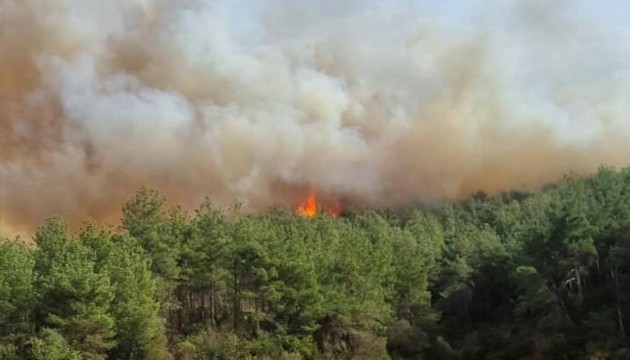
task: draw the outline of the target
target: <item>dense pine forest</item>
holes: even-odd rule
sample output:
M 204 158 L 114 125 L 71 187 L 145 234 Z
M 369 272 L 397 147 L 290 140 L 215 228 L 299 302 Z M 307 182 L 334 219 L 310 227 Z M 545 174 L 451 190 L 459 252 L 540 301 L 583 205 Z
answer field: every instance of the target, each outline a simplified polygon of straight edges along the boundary
M 168 205 L 158 192 L 143 187 L 122 208 L 122 226 L 115 228 L 88 221 L 79 232 L 71 232 L 63 218 L 52 217 L 38 229 L 32 246 L 21 239 L 0 240 L 0 359 L 82 359 L 468 359 L 630 359 L 630 168 L 619 170 L 604 168 L 590 177 L 567 176 L 563 181 L 536 192 L 518 191 L 491 196 L 480 193 L 466 200 L 401 210 L 348 210 L 337 219 L 324 213 L 306 219 L 287 209 L 274 209 L 263 215 L 243 215 L 238 206 L 222 209 L 207 201 L 192 214 Z

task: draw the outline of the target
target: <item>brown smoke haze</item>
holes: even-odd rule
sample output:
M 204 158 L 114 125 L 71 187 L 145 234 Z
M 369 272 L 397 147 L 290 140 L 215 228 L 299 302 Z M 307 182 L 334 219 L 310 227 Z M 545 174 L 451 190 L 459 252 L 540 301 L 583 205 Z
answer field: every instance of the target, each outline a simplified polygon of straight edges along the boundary
M 477 3 L 480 14 L 455 22 L 417 8 L 412 1 L 321 1 L 83 0 L 0 0 L 0 232 L 4 234 L 31 230 L 49 216 L 59 213 L 76 224 L 89 216 L 108 221 L 118 219 L 120 206 L 142 185 L 156 188 L 172 202 L 193 209 L 206 196 L 220 205 L 239 199 L 250 211 L 261 211 L 274 204 L 296 206 L 309 188 L 360 206 L 395 206 L 463 196 L 482 190 L 490 193 L 516 188 L 534 188 L 555 180 L 567 172 L 588 173 L 603 164 L 618 166 L 630 163 L 630 54 L 626 40 L 614 31 L 579 15 L 571 1 L 502 1 Z

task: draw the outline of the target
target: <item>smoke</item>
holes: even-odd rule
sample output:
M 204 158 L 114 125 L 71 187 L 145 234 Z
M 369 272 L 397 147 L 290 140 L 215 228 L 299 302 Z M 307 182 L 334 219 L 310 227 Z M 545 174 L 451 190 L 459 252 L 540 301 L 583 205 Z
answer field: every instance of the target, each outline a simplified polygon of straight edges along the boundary
M 0 224 L 3 232 L 26 231 L 56 213 L 78 222 L 89 216 L 107 220 L 117 219 L 120 206 L 141 184 L 157 188 L 172 201 L 193 208 L 206 196 L 221 205 L 239 198 L 253 212 L 275 204 L 295 206 L 310 188 L 361 206 L 389 206 L 463 196 L 481 190 L 489 192 L 543 185 L 570 171 L 589 172 L 602 164 L 623 165 L 630 163 L 630 102 L 630 54 L 623 31 L 586 17 L 577 1 L 523 1 L 465 2 L 443 6 L 433 12 L 412 1 L 315 1 L 253 0 L 249 2 L 189 0 L 47 0 L 0 0 Z

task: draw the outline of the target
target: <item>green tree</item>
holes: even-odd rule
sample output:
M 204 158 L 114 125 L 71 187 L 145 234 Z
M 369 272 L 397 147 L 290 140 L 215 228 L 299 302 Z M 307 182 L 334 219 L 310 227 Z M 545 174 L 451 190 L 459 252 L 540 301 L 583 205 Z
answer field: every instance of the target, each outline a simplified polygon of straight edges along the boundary
M 89 225 L 80 235 L 80 240 L 95 252 L 97 261 L 95 267 L 99 273 L 108 277 L 114 295 L 110 307 L 110 311 L 115 323 L 116 334 L 115 339 L 116 345 L 110 352 L 110 356 L 117 359 L 160 360 L 170 358 L 167 347 L 163 321 L 159 316 L 159 303 L 155 300 L 156 290 L 156 285 L 150 269 L 150 260 L 142 248 L 135 239 L 123 234 L 112 234 L 109 230 L 99 228 L 95 225 Z
M 114 321 L 109 312 L 114 295 L 111 285 L 107 276 L 96 271 L 96 254 L 76 239 L 66 239 L 67 225 L 61 218 L 53 218 L 37 231 L 35 240 L 39 247 L 36 256 L 35 267 L 38 271 L 35 289 L 38 301 L 35 310 L 37 324 L 56 331 L 65 339 L 72 350 L 80 353 L 82 358 L 90 360 L 107 359 L 107 353 L 114 345 Z
M 172 317 L 181 306 L 178 298 L 175 293 L 180 270 L 178 265 L 180 254 L 180 247 L 187 220 L 185 214 L 177 209 L 170 211 L 166 210 L 165 199 L 155 190 L 143 187 L 124 205 L 122 223 L 124 229 L 139 242 L 151 259 L 151 271 L 156 275 L 158 298 L 162 304 L 162 309 L 169 317 L 171 323 L 177 323 L 176 327 L 181 328 L 181 319 Z
M 34 299 L 33 283 L 35 279 L 33 254 L 31 250 L 16 240 L 0 239 L 0 358 L 7 359 L 17 358 L 18 353 L 22 352 L 24 343 L 33 330 L 31 315 Z

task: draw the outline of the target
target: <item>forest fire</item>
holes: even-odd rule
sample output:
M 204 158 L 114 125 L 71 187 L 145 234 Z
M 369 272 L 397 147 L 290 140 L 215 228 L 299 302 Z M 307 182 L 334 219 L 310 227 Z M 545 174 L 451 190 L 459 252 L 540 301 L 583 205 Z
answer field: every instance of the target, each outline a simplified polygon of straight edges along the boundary
M 310 218 L 316 216 L 319 211 L 323 211 L 329 215 L 335 217 L 339 216 L 341 213 L 341 205 L 338 200 L 328 201 L 329 205 L 322 205 L 320 200 L 317 195 L 314 191 L 310 191 L 309 193 L 300 204 L 297 209 L 297 214 L 303 217 Z
M 317 213 L 318 208 L 317 201 L 317 197 L 314 191 L 310 191 L 308 195 L 302 202 L 299 206 L 297 212 L 300 216 L 305 217 L 314 217 Z

